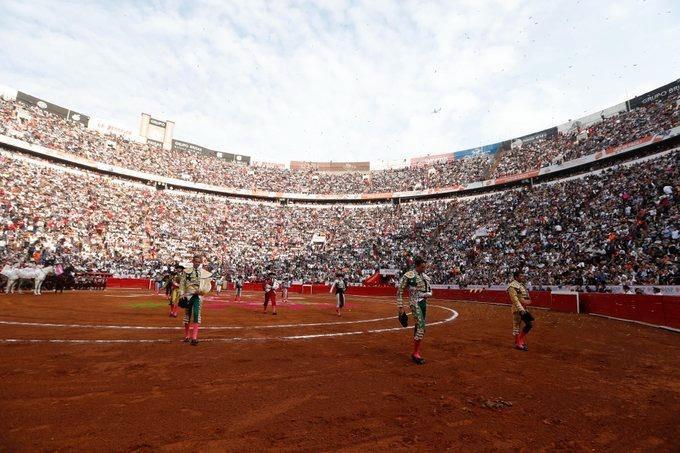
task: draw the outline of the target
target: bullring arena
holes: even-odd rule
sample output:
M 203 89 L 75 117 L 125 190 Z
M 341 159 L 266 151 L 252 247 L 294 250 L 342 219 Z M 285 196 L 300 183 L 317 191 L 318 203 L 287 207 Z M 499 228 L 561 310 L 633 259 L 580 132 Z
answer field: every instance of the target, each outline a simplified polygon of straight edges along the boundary
M 624 450 L 629 451 L 672 450 L 678 438 L 679 371 L 680 337 L 671 331 L 582 314 L 537 309 L 537 325 L 528 355 L 508 348 L 508 306 L 435 298 L 429 306 L 427 366 L 411 365 L 403 351 L 409 348 L 408 336 L 397 323 L 393 296 L 348 296 L 348 307 L 340 318 L 335 315 L 333 297 L 325 292 L 311 295 L 292 292 L 288 303 L 279 304 L 279 315 L 262 314 L 261 292 L 246 292 L 243 302 L 233 303 L 233 291 L 206 297 L 202 343 L 197 349 L 181 343 L 181 322 L 167 316 L 166 298 L 141 289 L 110 289 L 59 294 L 0 296 L 2 404 L 3 424 L 0 443 L 10 450 L 210 450 L 330 450 L 457 449 L 462 445 L 474 450 L 507 449 Z
M 680 452 L 680 60 L 667 43 L 680 42 L 677 0 L 602 0 L 571 3 L 530 0 L 137 1 L 103 2 L 4 0 L 0 10 L 0 453 L 41 451 L 130 452 L 523 451 Z

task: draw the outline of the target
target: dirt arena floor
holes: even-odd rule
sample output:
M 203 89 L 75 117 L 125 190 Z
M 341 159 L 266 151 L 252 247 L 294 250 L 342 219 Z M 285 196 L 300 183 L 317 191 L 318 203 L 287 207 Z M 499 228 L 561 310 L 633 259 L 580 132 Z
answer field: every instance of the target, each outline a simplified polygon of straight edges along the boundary
M 0 296 L 0 451 L 85 450 L 89 451 L 168 450 L 251 451 L 276 449 L 285 451 L 498 450 L 678 451 L 680 444 L 680 334 L 654 328 L 593 317 L 534 310 L 538 321 L 529 338 L 530 352 L 513 351 L 509 307 L 432 299 L 428 311 L 428 328 L 422 350 L 428 362 L 421 367 L 410 362 L 411 330 L 399 330 L 393 299 L 348 297 L 348 306 L 340 319 L 335 314 L 333 297 L 328 294 L 309 296 L 293 295 L 287 304 L 279 304 L 279 315 L 261 314 L 261 294 L 246 294 L 246 303 L 232 303 L 233 293 L 205 300 L 200 345 L 193 347 L 182 343 L 181 319 L 168 318 L 165 298 L 142 291 L 112 291 L 59 294 Z

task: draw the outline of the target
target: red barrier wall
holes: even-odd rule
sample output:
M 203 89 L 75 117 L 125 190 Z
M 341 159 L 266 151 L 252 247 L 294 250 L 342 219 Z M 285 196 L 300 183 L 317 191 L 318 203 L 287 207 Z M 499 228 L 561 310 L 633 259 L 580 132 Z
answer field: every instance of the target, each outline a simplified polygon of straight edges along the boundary
M 675 328 L 680 328 L 680 297 L 674 296 L 634 295 L 589 293 L 581 293 L 580 298 L 585 312 L 618 318 L 638 321 Z
M 136 289 L 149 289 L 149 279 L 124 278 L 120 278 L 109 277 L 107 280 L 107 288 L 113 288 Z
M 664 317 L 666 326 L 676 328 L 680 328 L 680 297 L 660 296 L 664 298 L 663 303 Z
M 391 286 L 376 286 L 372 287 L 356 286 L 350 286 L 347 290 L 348 295 L 375 296 L 389 296 L 396 297 L 396 288 Z M 328 292 L 330 288 L 329 287 L 325 289 Z
M 549 308 L 552 310 L 564 312 L 570 312 L 572 313 L 579 312 L 578 304 L 573 294 L 568 294 L 542 293 L 549 295 Z
M 580 313 L 590 313 L 680 329 L 680 297 L 674 296 L 634 295 L 595 293 L 579 293 Z M 510 304 L 506 291 L 496 290 L 433 289 L 434 298 L 473 301 L 484 303 Z M 533 291 L 529 293 L 533 303 L 529 306 L 549 309 L 562 312 L 577 313 L 577 308 L 573 294 L 564 294 Z M 396 288 L 387 286 L 368 287 L 360 286 L 350 286 L 347 291 L 348 295 L 396 297 Z M 149 279 L 133 279 L 107 278 L 107 288 L 149 289 Z M 328 294 L 330 287 L 322 284 L 313 284 L 313 294 Z M 262 291 L 262 283 L 244 283 L 244 291 Z M 302 293 L 302 285 L 291 285 L 290 293 Z M 229 283 L 229 290 L 235 289 L 233 283 Z

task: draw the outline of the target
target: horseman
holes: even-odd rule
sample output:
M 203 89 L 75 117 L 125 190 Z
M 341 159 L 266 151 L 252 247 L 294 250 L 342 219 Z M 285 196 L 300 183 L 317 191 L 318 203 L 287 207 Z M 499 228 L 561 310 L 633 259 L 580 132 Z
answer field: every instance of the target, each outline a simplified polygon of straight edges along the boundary
M 54 255 L 51 247 L 47 245 L 46 245 L 42 248 L 40 256 L 40 264 L 43 266 L 50 265 L 54 265 L 55 256 Z
M 55 258 L 57 263 L 64 264 L 64 259 L 67 252 L 67 248 L 65 244 L 66 239 L 64 238 L 60 238 L 54 248 L 54 252 Z
M 33 243 L 28 245 L 27 252 L 26 261 L 31 262 L 29 263 L 35 264 L 39 263 L 41 259 L 42 249 L 41 243 L 40 239 L 36 239 Z

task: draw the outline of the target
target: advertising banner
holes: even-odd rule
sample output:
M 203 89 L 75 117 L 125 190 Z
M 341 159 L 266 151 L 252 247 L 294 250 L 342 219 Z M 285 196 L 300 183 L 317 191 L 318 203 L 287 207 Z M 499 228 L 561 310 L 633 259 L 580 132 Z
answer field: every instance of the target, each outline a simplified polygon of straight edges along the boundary
M 652 142 L 656 137 L 652 135 L 647 135 L 649 136 L 642 137 L 636 140 L 621 145 L 610 147 L 603 151 L 599 151 L 595 153 L 595 160 L 599 159 L 603 157 L 609 156 L 621 153 L 622 151 L 626 151 L 634 147 L 638 147 Z
M 168 130 L 166 127 L 166 122 L 157 120 L 150 118 L 144 132 L 141 134 L 151 141 L 159 142 L 162 146 L 166 139 L 166 133 Z
M 411 158 L 410 161 L 410 166 L 413 167 L 428 166 L 439 163 L 449 162 L 455 160 L 455 155 L 452 151 L 451 153 L 447 153 Z
M 285 164 L 279 163 L 270 162 L 258 161 L 252 161 L 250 162 L 253 167 L 276 169 L 282 170 L 286 168 Z
M 89 122 L 89 116 L 73 111 L 70 110 L 68 113 L 67 119 L 80 123 L 87 127 Z
M 470 157 L 476 157 L 482 155 L 488 155 L 495 154 L 499 149 L 503 142 L 497 143 L 455 152 L 412 158 L 410 161 L 410 167 L 427 166 L 439 163 L 444 163 L 459 159 Z
M 28 105 L 35 106 L 46 111 L 59 116 L 63 118 L 78 122 L 86 126 L 88 125 L 89 120 L 89 116 L 73 111 L 35 97 L 23 92 L 19 91 L 17 93 L 16 100 Z
M 251 159 L 251 157 L 250 156 L 240 155 L 234 155 L 234 161 L 245 164 L 246 165 L 250 165 Z
M 673 95 L 680 93 L 680 79 L 677 80 L 637 97 L 633 98 L 628 101 L 628 109 L 631 110 L 659 100 L 665 99 Z
M 226 161 L 241 163 L 248 165 L 250 162 L 250 157 L 248 156 L 239 155 L 213 150 L 202 146 L 187 142 L 176 140 L 172 140 L 172 149 L 174 150 L 186 152 L 196 152 L 215 156 Z
M 539 169 L 531 171 L 517 174 L 506 175 L 499 177 L 494 180 L 496 185 L 505 183 L 513 181 L 531 178 L 535 177 L 539 175 Z
M 158 127 L 165 128 L 166 126 L 166 122 L 152 118 L 150 118 L 149 123 L 150 124 Z
M 503 142 L 492 144 L 470 149 L 466 150 L 460 151 L 455 152 L 455 158 L 458 159 L 469 157 L 474 157 L 487 154 L 495 154 L 499 150 L 500 146 Z
M 56 114 L 65 119 L 68 115 L 68 109 L 62 107 L 48 102 L 35 97 L 20 91 L 18 91 L 17 96 L 17 101 L 33 106 L 36 106 L 51 113 Z
M 370 162 L 321 162 L 299 161 L 290 161 L 290 170 L 306 170 L 329 171 L 370 171 Z
M 511 140 L 511 145 L 513 149 L 524 144 L 528 144 L 533 142 L 539 140 L 549 139 L 556 136 L 558 131 L 557 127 L 552 127 L 547 129 L 520 137 Z
M 211 152 L 214 153 L 214 152 L 205 148 L 201 146 L 190 143 L 177 140 L 173 140 L 172 145 L 172 150 L 185 151 L 189 151 L 205 153 Z
M 121 136 L 130 139 L 134 138 L 132 131 L 121 128 L 117 126 L 113 125 L 102 119 L 98 118 L 90 118 L 88 124 L 88 128 L 105 134 L 111 134 Z

